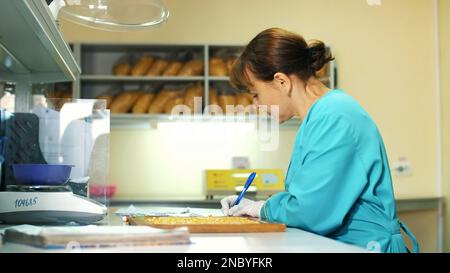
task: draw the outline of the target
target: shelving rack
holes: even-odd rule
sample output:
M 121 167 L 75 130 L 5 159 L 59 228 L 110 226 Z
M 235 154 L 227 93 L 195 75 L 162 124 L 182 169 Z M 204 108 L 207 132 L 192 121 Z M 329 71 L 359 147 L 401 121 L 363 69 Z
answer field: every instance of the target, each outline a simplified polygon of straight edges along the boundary
M 219 77 L 209 75 L 209 61 L 218 51 L 225 50 L 238 54 L 244 47 L 240 45 L 194 44 L 114 44 L 76 43 L 72 44 L 75 58 L 82 69 L 82 75 L 73 83 L 73 94 L 75 98 L 94 98 L 108 90 L 116 88 L 119 89 L 136 89 L 144 85 L 152 85 L 179 84 L 201 82 L 204 87 L 203 100 L 203 107 L 207 106 L 209 90 L 213 84 L 225 84 L 229 81 L 229 77 Z M 112 70 L 117 61 L 124 58 L 128 58 L 131 62 L 146 53 L 155 54 L 167 53 L 171 54 L 174 52 L 189 52 L 204 61 L 204 70 L 203 75 L 186 77 L 174 76 L 170 77 L 130 76 L 117 76 L 113 75 Z M 162 114 L 158 115 L 150 114 L 137 115 L 131 114 L 111 114 L 111 124 L 112 128 L 146 128 L 160 121 L 169 121 L 171 116 Z M 336 65 L 334 61 L 329 64 L 327 77 L 320 79 L 331 88 L 335 88 L 337 84 L 336 77 Z M 248 118 L 223 115 L 221 120 L 248 120 Z M 294 118 L 282 126 L 299 126 L 300 120 Z

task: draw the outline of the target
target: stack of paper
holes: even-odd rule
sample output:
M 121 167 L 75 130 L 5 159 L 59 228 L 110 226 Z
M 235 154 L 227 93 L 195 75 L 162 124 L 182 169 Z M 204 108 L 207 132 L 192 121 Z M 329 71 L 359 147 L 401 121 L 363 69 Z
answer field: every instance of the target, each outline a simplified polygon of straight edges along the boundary
M 146 216 L 169 217 L 200 217 L 205 216 L 207 215 L 203 215 L 196 213 L 190 211 L 192 210 L 188 207 L 183 209 L 178 208 L 166 209 L 163 211 L 156 211 L 153 209 L 138 208 L 132 205 L 131 205 L 127 208 L 118 209 L 115 213 L 116 215 L 123 216 Z
M 49 227 L 42 227 L 27 225 L 22 225 L 9 228 L 5 230 L 4 239 L 5 242 L 20 243 L 46 248 L 60 248 L 93 247 L 125 246 L 148 245 L 186 244 L 190 244 L 190 236 L 187 228 L 180 228 L 168 230 L 159 229 L 146 226 L 83 226 Z

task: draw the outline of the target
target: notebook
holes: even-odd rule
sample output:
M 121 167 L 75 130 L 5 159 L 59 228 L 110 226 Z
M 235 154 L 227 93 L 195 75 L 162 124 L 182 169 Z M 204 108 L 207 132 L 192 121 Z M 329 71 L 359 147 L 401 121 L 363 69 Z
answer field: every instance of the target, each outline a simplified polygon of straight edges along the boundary
M 190 235 L 187 228 L 178 228 L 169 230 L 165 229 L 161 229 L 145 226 L 97 226 L 93 225 L 85 226 L 78 226 L 44 227 L 28 225 L 21 225 L 5 229 L 3 241 L 7 242 L 25 244 L 43 248 L 72 248 L 127 246 L 185 244 L 190 244 Z

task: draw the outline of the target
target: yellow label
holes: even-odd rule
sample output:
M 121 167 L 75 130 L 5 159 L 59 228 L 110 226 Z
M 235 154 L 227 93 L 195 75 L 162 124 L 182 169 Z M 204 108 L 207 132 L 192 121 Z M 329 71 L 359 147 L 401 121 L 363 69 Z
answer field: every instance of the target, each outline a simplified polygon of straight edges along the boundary
M 206 170 L 207 189 L 217 191 L 232 192 L 236 191 L 236 186 L 244 186 L 247 179 L 252 172 L 256 172 L 256 176 L 251 186 L 256 187 L 256 191 L 273 191 L 275 192 L 284 190 L 284 180 L 283 171 L 280 169 L 268 169 L 246 170 L 231 169 L 233 170 Z

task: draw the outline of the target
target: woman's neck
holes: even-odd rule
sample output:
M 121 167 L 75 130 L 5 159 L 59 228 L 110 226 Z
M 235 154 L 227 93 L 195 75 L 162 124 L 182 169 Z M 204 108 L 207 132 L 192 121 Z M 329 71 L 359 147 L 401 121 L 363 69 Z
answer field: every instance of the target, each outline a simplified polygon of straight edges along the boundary
M 297 95 L 293 97 L 293 101 L 295 109 L 296 115 L 300 117 L 303 120 L 306 116 L 309 110 L 316 101 L 331 90 L 331 89 L 326 86 L 320 81 L 313 77 L 308 80 L 304 88 L 301 88 L 301 85 L 298 85 L 299 89 L 295 92 Z

